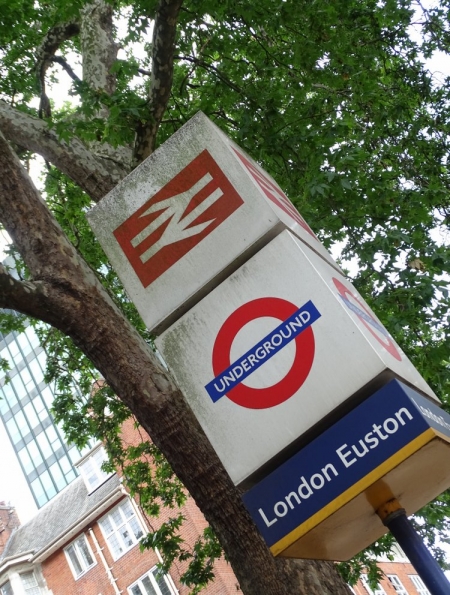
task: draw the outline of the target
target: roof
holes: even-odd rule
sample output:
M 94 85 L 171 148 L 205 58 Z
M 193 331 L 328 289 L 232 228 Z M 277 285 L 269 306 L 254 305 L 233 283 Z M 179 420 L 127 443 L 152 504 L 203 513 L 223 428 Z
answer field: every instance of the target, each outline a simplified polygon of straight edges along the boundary
M 111 498 L 116 492 L 120 493 L 120 479 L 115 473 L 93 492 L 88 494 L 83 478 L 79 477 L 46 505 L 27 523 L 19 527 L 12 533 L 4 552 L 0 559 L 0 567 L 8 560 L 21 556 L 27 553 L 31 553 L 33 557 L 49 548 L 53 543 L 66 535 L 70 538 L 75 527 L 78 533 L 82 528 L 81 524 L 84 518 L 90 521 L 93 513 L 102 513 L 101 505 Z

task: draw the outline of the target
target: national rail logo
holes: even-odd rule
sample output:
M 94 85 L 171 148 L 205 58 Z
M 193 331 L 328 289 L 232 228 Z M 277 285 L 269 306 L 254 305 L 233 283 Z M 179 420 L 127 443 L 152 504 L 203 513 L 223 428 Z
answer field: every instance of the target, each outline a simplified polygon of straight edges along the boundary
M 215 378 L 204 387 L 214 403 L 225 395 L 237 405 L 253 409 L 263 409 L 278 405 L 293 396 L 302 386 L 309 374 L 314 360 L 315 343 L 312 325 L 321 315 L 311 300 L 299 308 L 287 300 L 274 297 L 264 297 L 247 302 L 235 310 L 226 320 L 220 329 L 215 340 L 212 356 L 212 365 Z M 263 388 L 253 388 L 245 385 L 243 381 L 263 365 L 268 365 L 273 356 L 288 345 L 291 341 L 295 341 L 295 356 L 293 364 L 287 374 L 276 384 Z M 270 317 L 283 321 L 279 325 L 235 361 L 231 363 L 230 354 L 232 344 L 239 331 L 251 321 L 265 317 Z
M 261 169 L 256 167 L 248 158 L 235 148 L 233 147 L 234 152 L 261 190 L 269 200 L 283 211 L 299 225 L 318 242 L 318 238 L 288 198 L 283 192 L 280 187 L 273 182 Z
M 244 202 L 208 151 L 204 150 L 181 171 L 113 232 L 115 237 L 145 289 L 184 256 L 235 212 Z

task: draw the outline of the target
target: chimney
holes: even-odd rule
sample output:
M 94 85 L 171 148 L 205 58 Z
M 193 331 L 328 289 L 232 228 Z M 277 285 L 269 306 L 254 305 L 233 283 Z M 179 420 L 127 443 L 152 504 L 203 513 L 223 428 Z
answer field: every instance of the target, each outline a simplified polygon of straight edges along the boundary
M 20 526 L 20 522 L 14 507 L 4 501 L 0 501 L 0 556 L 1 556 L 5 548 L 10 536 L 14 529 Z

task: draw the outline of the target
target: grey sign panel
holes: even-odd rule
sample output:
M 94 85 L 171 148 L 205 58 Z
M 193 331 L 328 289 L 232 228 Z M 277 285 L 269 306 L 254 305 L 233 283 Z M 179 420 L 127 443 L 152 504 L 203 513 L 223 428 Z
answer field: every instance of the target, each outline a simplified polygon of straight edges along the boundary
M 365 397 L 394 377 L 400 379 L 434 400 L 435 395 L 353 286 L 321 257 L 288 231 L 284 231 L 263 248 L 167 330 L 157 340 L 157 346 L 227 470 L 237 485 L 250 479 L 265 465 L 294 447 L 299 438 L 319 424 L 340 416 L 351 400 Z
M 241 149 L 224 134 L 202 113 L 198 113 L 88 213 L 88 219 L 98 239 L 149 329 L 159 333 L 259 249 L 284 229 L 289 229 L 338 271 L 337 265 L 275 181 Z

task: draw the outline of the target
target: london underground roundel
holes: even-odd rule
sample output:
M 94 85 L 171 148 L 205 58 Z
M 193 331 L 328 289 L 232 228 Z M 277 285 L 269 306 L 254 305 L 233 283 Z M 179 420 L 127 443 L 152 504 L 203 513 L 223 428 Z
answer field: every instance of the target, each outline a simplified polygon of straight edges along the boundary
M 402 360 L 401 356 L 396 346 L 385 327 L 378 322 L 370 311 L 354 294 L 343 282 L 333 277 L 333 282 L 338 291 L 340 297 L 349 310 L 355 313 L 359 319 L 369 331 L 376 340 L 398 361 Z
M 274 297 L 263 297 L 245 303 L 236 309 L 224 322 L 218 333 L 213 347 L 212 360 L 214 379 L 205 386 L 210 397 L 214 403 L 225 396 L 236 404 L 250 409 L 261 409 L 273 407 L 282 403 L 294 395 L 307 379 L 314 361 L 315 343 L 312 325 L 321 315 L 310 300 L 299 309 L 295 304 L 283 299 Z M 291 341 L 295 341 L 295 357 L 291 368 L 278 383 L 262 388 L 254 388 L 245 385 L 245 379 L 260 367 L 274 365 L 270 361 L 273 356 L 288 345 Z M 279 319 L 282 323 L 232 363 L 230 353 L 234 339 L 242 328 L 252 321 L 267 317 Z

